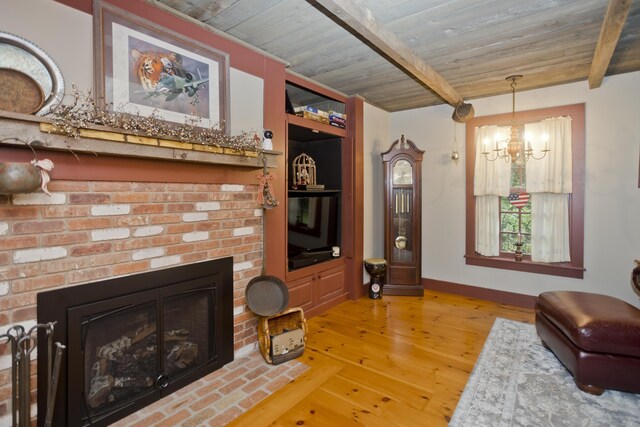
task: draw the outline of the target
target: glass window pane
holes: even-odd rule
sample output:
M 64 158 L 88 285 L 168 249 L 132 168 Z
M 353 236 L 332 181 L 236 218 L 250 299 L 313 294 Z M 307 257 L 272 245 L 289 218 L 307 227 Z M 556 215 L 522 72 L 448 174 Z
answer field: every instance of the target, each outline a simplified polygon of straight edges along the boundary
M 507 197 L 501 197 L 500 199 L 501 205 L 500 207 L 501 211 L 506 212 L 517 212 L 517 208 L 510 203 Z
M 517 238 L 517 234 L 511 233 L 501 233 L 501 252 L 508 252 L 512 253 L 515 252 L 515 243 Z
M 531 236 L 528 234 L 523 234 L 521 238 L 522 244 L 523 242 L 522 250 L 523 254 L 531 254 Z
M 518 233 L 518 217 L 517 213 L 502 213 L 501 216 L 500 232 L 513 232 Z

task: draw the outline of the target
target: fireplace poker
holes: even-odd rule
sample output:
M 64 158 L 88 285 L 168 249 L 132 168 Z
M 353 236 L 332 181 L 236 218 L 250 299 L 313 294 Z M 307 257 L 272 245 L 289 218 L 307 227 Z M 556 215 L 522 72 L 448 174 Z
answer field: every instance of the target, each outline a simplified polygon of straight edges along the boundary
M 12 348 L 12 425 L 16 427 L 22 418 L 22 413 L 20 409 L 23 399 L 20 394 L 23 387 L 21 385 L 23 381 L 21 372 L 20 355 L 19 340 L 23 338 L 25 334 L 25 330 L 23 326 L 19 325 L 14 325 L 7 330 L 7 335 L 11 336 Z
M 18 383 L 19 403 L 19 419 L 18 421 L 20 426 L 30 426 L 30 355 L 36 347 L 37 338 L 30 334 L 38 326 L 34 326 L 29 332 L 17 339 L 17 347 L 16 358 L 18 365 L 19 379 Z
M 53 376 L 48 377 L 49 383 L 49 389 L 47 394 L 48 396 L 45 423 L 45 427 L 50 427 L 52 422 L 53 414 L 55 403 L 60 368 L 63 351 L 66 347 L 58 342 L 54 343 L 56 347 L 55 360 L 53 364 Z M 52 359 L 49 355 L 49 361 Z
M 47 386 L 48 384 L 47 396 L 49 396 L 51 392 L 52 367 L 53 342 L 53 336 L 54 326 L 56 322 L 50 322 L 46 324 L 45 329 L 48 341 L 47 360 Z
M 18 402 L 17 393 L 17 378 L 16 351 L 16 340 L 14 336 L 10 332 L 12 328 L 5 334 L 0 335 L 0 339 L 7 338 L 11 345 L 11 351 L 12 369 L 11 374 L 12 386 L 11 390 L 12 406 L 12 424 L 13 426 L 17 425 L 17 400 Z

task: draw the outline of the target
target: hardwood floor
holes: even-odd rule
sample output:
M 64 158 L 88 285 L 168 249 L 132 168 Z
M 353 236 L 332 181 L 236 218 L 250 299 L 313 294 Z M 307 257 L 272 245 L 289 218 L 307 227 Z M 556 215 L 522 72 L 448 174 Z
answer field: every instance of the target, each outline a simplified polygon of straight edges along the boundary
M 532 323 L 535 317 L 532 310 L 426 290 L 424 297 L 384 296 L 382 300 L 371 300 L 366 297 L 356 301 L 347 301 L 321 315 L 308 320 L 309 331 L 304 355 L 298 359 L 311 367 L 304 374 L 264 400 L 229 425 L 236 426 L 343 426 L 354 425 L 379 426 L 447 426 L 495 318 L 500 317 Z

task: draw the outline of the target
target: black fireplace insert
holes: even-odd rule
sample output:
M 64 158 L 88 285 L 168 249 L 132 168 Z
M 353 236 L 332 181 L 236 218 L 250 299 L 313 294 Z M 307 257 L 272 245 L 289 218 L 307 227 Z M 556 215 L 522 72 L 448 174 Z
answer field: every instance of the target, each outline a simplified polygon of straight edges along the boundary
M 53 425 L 78 426 L 97 426 L 108 425 L 193 382 L 233 360 L 233 260 L 230 257 L 101 281 L 88 284 L 39 293 L 37 300 L 38 323 L 56 322 L 53 339 L 67 347 L 60 373 L 53 420 Z M 38 345 L 38 425 L 43 425 L 47 402 L 48 344 L 42 336 Z

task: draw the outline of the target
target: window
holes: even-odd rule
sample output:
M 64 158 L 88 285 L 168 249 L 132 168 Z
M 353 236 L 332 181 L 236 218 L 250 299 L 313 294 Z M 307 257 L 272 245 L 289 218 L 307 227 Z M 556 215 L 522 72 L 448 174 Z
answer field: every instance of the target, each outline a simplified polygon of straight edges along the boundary
M 582 278 L 584 273 L 584 257 L 583 253 L 584 235 L 584 149 L 585 143 L 584 104 L 565 106 L 516 113 L 520 124 L 537 122 L 552 117 L 571 116 L 571 159 L 573 188 L 568 196 L 568 225 L 570 261 L 548 263 L 531 261 L 531 257 L 525 255 L 523 262 L 516 261 L 513 253 L 517 239 L 520 238 L 523 244 L 523 253 L 531 253 L 531 203 L 526 204 L 520 211 L 508 200 L 500 200 L 497 208 L 501 220 L 498 232 L 500 237 L 499 254 L 497 248 L 492 252 L 492 256 L 484 256 L 476 252 L 476 242 L 478 238 L 476 227 L 476 203 L 486 203 L 486 200 L 477 200 L 474 194 L 474 174 L 476 129 L 487 125 L 508 126 L 511 122 L 511 113 L 474 118 L 466 123 L 466 157 L 467 161 L 466 178 L 466 235 L 465 256 L 466 264 L 578 278 Z M 524 176 L 524 168 L 511 168 L 511 193 L 519 193 L 522 179 L 520 175 Z
M 501 253 L 515 253 L 516 249 L 516 242 L 522 243 L 521 251 L 525 255 L 531 255 L 531 203 L 525 187 L 525 173 L 526 163 L 524 164 L 511 164 L 511 176 L 510 195 L 507 197 L 500 197 L 499 201 L 500 205 L 499 215 L 500 223 L 500 232 L 499 236 Z

